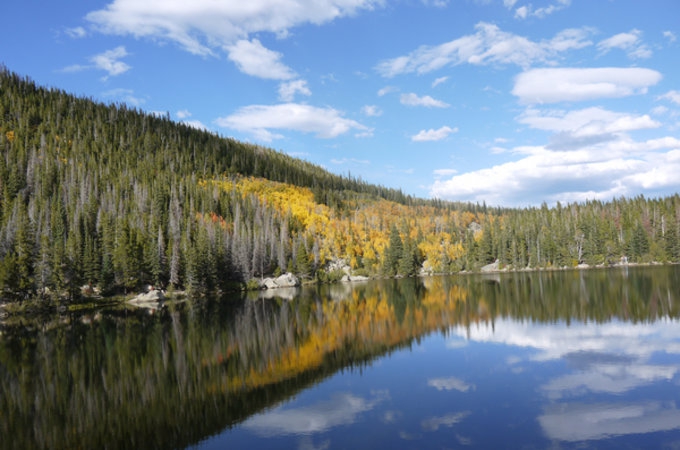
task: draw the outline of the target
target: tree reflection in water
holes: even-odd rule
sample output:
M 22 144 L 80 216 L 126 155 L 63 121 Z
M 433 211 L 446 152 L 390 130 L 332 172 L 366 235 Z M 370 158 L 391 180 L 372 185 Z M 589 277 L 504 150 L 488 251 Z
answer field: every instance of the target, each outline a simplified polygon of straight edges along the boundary
M 507 274 L 484 277 L 473 275 L 377 281 L 353 285 L 335 285 L 301 289 L 293 300 L 280 298 L 230 298 L 172 305 L 151 315 L 142 310 L 100 311 L 95 314 L 62 316 L 39 322 L 22 321 L 3 324 L 0 342 L 0 448 L 182 448 L 239 423 L 258 412 L 282 402 L 340 370 L 362 368 L 376 358 L 406 346 L 433 332 L 448 333 L 451 326 L 469 330 L 474 323 L 493 323 L 507 318 L 545 323 L 608 322 L 614 319 L 633 322 L 652 322 L 661 317 L 678 317 L 679 270 L 675 267 L 631 269 L 629 273 L 618 269 Z M 438 389 L 475 389 L 453 378 L 433 381 Z M 572 410 L 547 412 L 543 419 L 549 427 L 555 417 L 571 414 Z M 428 426 L 437 428 L 460 417 L 432 418 Z M 576 353 L 570 357 L 571 364 L 591 364 Z M 550 393 L 558 388 L 548 385 L 543 388 Z

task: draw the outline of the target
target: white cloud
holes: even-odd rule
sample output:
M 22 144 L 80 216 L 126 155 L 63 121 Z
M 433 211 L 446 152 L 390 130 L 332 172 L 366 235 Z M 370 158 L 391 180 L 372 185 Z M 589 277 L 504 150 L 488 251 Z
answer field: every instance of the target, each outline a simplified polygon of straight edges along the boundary
M 62 69 L 63 72 L 77 72 L 87 70 L 102 70 L 107 72 L 109 74 L 103 79 L 105 80 L 110 76 L 116 76 L 124 73 L 131 69 L 131 66 L 119 60 L 129 55 L 124 46 L 120 46 L 113 49 L 90 57 L 88 61 L 92 64 L 86 65 L 77 64 L 68 66 Z
M 620 33 L 609 38 L 603 40 L 598 43 L 597 47 L 603 54 L 608 52 L 613 49 L 620 49 L 627 52 L 628 56 L 635 59 L 640 58 L 648 58 L 652 56 L 652 51 L 645 45 L 640 42 L 642 33 L 640 30 L 634 29 L 627 33 Z
M 116 76 L 126 72 L 132 67 L 127 64 L 119 60 L 122 58 L 128 56 L 128 54 L 124 46 L 120 46 L 91 57 L 90 60 L 93 64 L 94 68 L 106 71 L 109 76 Z
M 420 97 L 413 93 L 409 93 L 407 94 L 402 94 L 400 98 L 400 102 L 405 105 L 412 106 L 421 106 L 428 107 L 445 108 L 450 106 L 450 105 L 442 101 L 434 99 L 430 96 L 424 96 Z
M 659 72 L 650 69 L 640 68 L 624 68 L 606 67 L 604 68 L 550 68 L 534 69 L 523 72 L 515 78 L 515 83 L 512 92 L 523 103 L 552 103 L 566 101 L 581 101 L 602 98 L 614 98 L 646 93 L 648 88 L 661 80 L 662 76 Z
M 665 106 L 659 105 L 661 106 L 654 107 L 651 111 L 652 114 L 659 116 L 664 115 L 669 112 L 669 108 Z
M 398 91 L 398 90 L 396 87 L 392 86 L 387 86 L 385 87 L 380 89 L 377 93 L 377 95 L 381 97 L 386 95 L 390 93 Z
M 365 10 L 369 10 L 382 4 L 382 0 L 291 0 L 287 1 L 269 0 L 251 0 L 247 2 L 202 0 L 183 1 L 153 0 L 113 0 L 106 8 L 89 13 L 85 18 L 103 33 L 173 41 L 189 52 L 201 55 L 214 54 L 214 49 L 228 47 L 254 33 L 268 32 L 285 37 L 291 28 L 305 24 L 321 24 Z
M 545 7 L 539 8 L 533 11 L 532 15 L 539 18 L 543 18 L 547 16 L 563 9 L 571 5 L 571 0 L 557 0 L 556 2 Z
M 370 117 L 376 117 L 381 116 L 383 112 L 378 106 L 374 105 L 365 105 L 362 109 L 363 114 Z
M 674 90 L 672 90 L 658 97 L 658 99 L 663 99 L 668 100 L 679 105 L 680 105 L 680 91 Z
M 643 129 L 658 128 L 661 124 L 653 120 L 647 115 L 637 116 L 609 111 L 599 107 L 593 107 L 584 109 L 571 111 L 552 110 L 544 111 L 533 109 L 528 109 L 518 118 L 519 122 L 536 129 L 558 132 L 566 132 L 575 137 L 581 137 L 624 132 Z
M 296 94 L 308 96 L 312 94 L 305 80 L 293 80 L 295 81 L 281 83 L 279 87 L 279 99 L 286 102 L 292 102 Z
M 288 80 L 296 77 L 295 72 L 280 61 L 283 54 L 268 49 L 263 46 L 259 40 L 253 39 L 252 41 L 246 40 L 239 40 L 234 44 L 227 47 L 228 55 L 229 59 L 234 62 L 241 71 L 249 75 L 265 79 L 284 80 Z
M 458 131 L 458 128 L 451 128 L 447 126 L 444 126 L 438 129 L 421 130 L 418 134 L 412 136 L 411 140 L 415 142 L 435 141 L 439 141 L 444 139 L 449 136 L 449 135 Z
M 247 2 L 222 2 L 211 0 L 193 0 L 189 2 L 158 0 L 113 0 L 106 8 L 88 13 L 86 18 L 98 31 L 108 34 L 150 38 L 159 41 L 172 41 L 191 53 L 204 56 L 215 55 L 217 50 L 226 51 L 230 59 L 246 74 L 266 79 L 287 80 L 294 78 L 296 73 L 281 62 L 281 54 L 266 48 L 256 39 L 248 39 L 252 33 L 271 32 L 280 37 L 286 37 L 290 28 L 309 23 L 318 25 L 382 5 L 383 0 L 290 0 L 283 2 L 275 0 L 251 0 Z
M 315 134 L 322 138 L 333 138 L 354 129 L 364 132 L 370 132 L 371 130 L 358 122 L 344 118 L 340 112 L 331 108 L 319 108 L 303 104 L 289 103 L 274 105 L 253 105 L 241 108 L 235 113 L 229 116 L 220 118 L 216 120 L 217 125 L 252 134 L 257 138 L 267 142 L 284 137 L 280 134 L 275 133 L 270 130 L 289 130 Z
M 663 36 L 670 42 L 675 42 L 677 39 L 676 34 L 671 31 L 663 31 Z
M 638 142 L 623 135 L 607 140 L 584 140 L 579 148 L 579 142 L 559 142 L 556 147 L 568 150 L 553 150 L 544 146 L 514 148 L 515 154 L 520 155 L 520 159 L 456 175 L 448 179 L 435 179 L 430 191 L 433 197 L 452 200 L 483 202 L 494 205 L 517 206 L 537 205 L 544 201 L 553 204 L 557 202 L 582 202 L 588 200 L 610 200 L 615 197 L 631 195 L 642 190 L 657 189 L 680 190 L 680 181 L 677 176 L 680 171 L 680 140 L 672 137 Z
M 513 17 L 520 19 L 526 19 L 530 13 L 530 9 L 526 6 L 518 7 L 515 11 L 515 16 Z
M 503 3 L 506 8 L 511 9 L 512 9 L 517 2 L 517 0 L 503 0 Z
M 582 48 L 593 44 L 587 39 L 592 30 L 587 29 L 565 29 L 549 41 L 534 42 L 524 37 L 503 31 L 494 24 L 480 22 L 475 27 L 475 33 L 435 46 L 422 46 L 409 54 L 381 62 L 377 65 L 376 70 L 385 77 L 392 77 L 400 74 L 413 73 L 424 74 L 451 65 L 457 65 L 465 63 L 476 65 L 501 64 L 513 64 L 526 68 L 537 62 L 550 63 L 560 52 Z
M 85 37 L 87 34 L 86 30 L 82 27 L 76 27 L 72 28 L 68 28 L 64 31 L 68 36 L 74 39 L 79 39 Z
M 445 77 L 440 77 L 435 79 L 432 84 L 432 86 L 433 88 L 440 84 L 441 84 L 447 81 L 449 77 L 447 76 L 443 76 Z
M 528 17 L 544 18 L 571 5 L 571 0 L 555 0 L 557 1 L 544 7 L 534 9 L 532 4 L 528 4 L 517 8 L 515 11 L 515 18 L 520 19 L 525 19 Z M 507 2 L 504 0 L 504 5 L 510 9 L 516 4 L 516 1 Z
M 191 112 L 186 109 L 184 109 L 176 112 L 176 116 L 180 119 L 184 119 L 192 116 Z

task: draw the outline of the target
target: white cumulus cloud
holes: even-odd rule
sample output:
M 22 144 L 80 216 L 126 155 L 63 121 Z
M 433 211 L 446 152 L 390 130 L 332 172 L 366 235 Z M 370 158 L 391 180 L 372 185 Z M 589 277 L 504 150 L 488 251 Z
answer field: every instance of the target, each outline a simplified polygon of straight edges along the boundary
M 216 125 L 252 134 L 258 139 L 268 142 L 283 137 L 280 133 L 276 133 L 271 130 L 286 130 L 313 133 L 322 138 L 333 138 L 348 132 L 353 129 L 366 133 L 371 131 L 369 128 L 353 120 L 344 118 L 340 112 L 332 108 L 321 108 L 303 104 L 291 103 L 285 103 L 274 105 L 254 105 L 243 107 L 231 115 L 217 119 Z
M 661 81 L 662 75 L 655 70 L 643 68 L 627 68 L 605 67 L 603 68 L 549 68 L 533 69 L 523 72 L 515 78 L 515 82 L 512 92 L 523 103 L 547 103 L 583 101 L 604 98 L 614 98 L 646 93 L 648 88 Z
M 369 10 L 382 4 L 382 0 L 259 0 L 237 1 L 195 0 L 190 1 L 174 0 L 114 0 L 104 8 L 91 12 L 85 18 L 101 33 L 148 38 L 158 41 L 172 41 L 189 52 L 200 55 L 215 55 L 218 50 L 226 49 L 232 59 L 248 74 L 272 78 L 258 66 L 257 61 L 250 61 L 241 50 L 255 50 L 258 54 L 257 60 L 262 61 L 263 57 L 278 64 L 272 72 L 277 74 L 275 79 L 292 79 L 292 72 L 280 63 L 277 58 L 265 52 L 249 37 L 253 34 L 267 32 L 280 36 L 286 36 L 291 28 L 305 24 L 321 24 L 365 10 Z
M 588 136 L 612 133 L 618 133 L 642 129 L 658 128 L 662 124 L 651 119 L 649 115 L 635 115 L 614 112 L 598 107 L 590 107 L 585 109 L 569 111 L 557 110 L 550 110 L 544 111 L 536 109 L 528 109 L 518 118 L 519 122 L 536 129 L 559 132 L 568 132 L 576 136 Z
M 284 80 L 288 80 L 296 76 L 294 71 L 281 62 L 282 54 L 271 50 L 264 47 L 258 39 L 250 40 L 239 40 L 234 44 L 227 47 L 229 59 L 234 62 L 241 71 L 249 75 L 265 79 Z
M 680 190 L 680 181 L 677 176 L 680 171 L 680 140 L 672 137 L 636 142 L 624 134 L 601 142 L 585 140 L 579 148 L 576 143 L 565 150 L 560 149 L 554 150 L 548 146 L 518 147 L 512 150 L 520 159 L 455 175 L 449 178 L 435 178 L 430 192 L 433 197 L 452 200 L 483 202 L 494 205 L 517 206 L 537 205 L 544 201 L 553 204 L 557 202 L 580 202 L 588 200 L 610 200 L 615 197 L 631 195 L 642 190 L 663 189 Z

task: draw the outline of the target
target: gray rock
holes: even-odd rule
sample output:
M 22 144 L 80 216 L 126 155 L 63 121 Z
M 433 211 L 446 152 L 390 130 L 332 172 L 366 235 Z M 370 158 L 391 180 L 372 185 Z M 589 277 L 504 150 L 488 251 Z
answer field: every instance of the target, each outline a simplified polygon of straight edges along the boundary
M 348 281 L 353 282 L 357 282 L 366 281 L 370 279 L 370 278 L 366 276 L 362 276 L 356 275 L 358 276 L 350 276 L 348 277 Z
M 160 301 L 165 299 L 164 293 L 160 290 L 151 290 L 146 293 L 140 294 L 132 300 L 145 302 Z
M 300 281 L 294 274 L 290 273 L 286 273 L 276 278 L 265 278 L 259 282 L 261 288 L 266 289 L 288 288 L 295 287 L 300 285 Z
M 494 272 L 499 270 L 499 261 L 498 258 L 495 262 L 484 266 L 480 269 L 482 273 L 483 272 Z
M 279 287 L 277 283 L 274 279 L 270 278 L 266 278 L 260 283 L 263 288 L 268 289 L 274 289 L 278 287 Z
M 274 280 L 278 288 L 279 287 L 294 287 L 300 285 L 300 281 L 296 276 L 291 273 L 287 273 L 278 277 Z
M 136 297 L 127 302 L 138 307 L 151 309 L 154 310 L 160 307 L 162 302 L 165 298 L 164 293 L 160 290 L 151 290 L 151 291 L 137 295 Z

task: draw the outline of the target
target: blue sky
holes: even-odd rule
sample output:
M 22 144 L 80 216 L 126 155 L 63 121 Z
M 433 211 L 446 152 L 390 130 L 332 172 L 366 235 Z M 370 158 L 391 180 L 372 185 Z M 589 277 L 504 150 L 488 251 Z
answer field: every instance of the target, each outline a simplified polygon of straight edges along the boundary
M 0 63 L 42 84 L 106 102 L 123 102 L 149 112 L 169 113 L 172 118 L 234 138 L 270 147 L 324 166 L 331 171 L 354 176 L 418 196 L 518 207 L 639 195 L 654 197 L 680 192 L 680 3 L 675 0 L 402 0 L 107 0 L 50 1 L 24 0 L 5 3 L 0 31 Z

